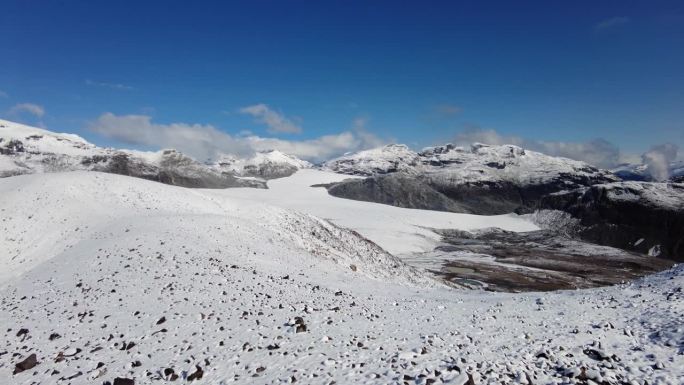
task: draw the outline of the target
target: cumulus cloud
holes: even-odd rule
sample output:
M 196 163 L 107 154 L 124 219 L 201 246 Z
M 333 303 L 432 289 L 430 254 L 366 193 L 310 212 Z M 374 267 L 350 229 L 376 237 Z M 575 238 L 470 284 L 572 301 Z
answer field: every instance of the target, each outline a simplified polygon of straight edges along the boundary
M 601 31 L 611 29 L 628 23 L 631 21 L 630 18 L 623 16 L 617 16 L 615 17 L 609 18 L 601 21 L 594 26 L 594 31 Z
M 523 139 L 519 137 L 503 135 L 492 129 L 486 129 L 472 128 L 459 133 L 455 138 L 455 142 L 460 145 L 469 145 L 476 142 L 494 145 L 510 144 L 519 146 L 523 146 Z
M 328 135 L 322 136 L 314 139 L 298 141 L 291 141 L 274 138 L 265 138 L 254 136 L 246 138 L 249 146 L 256 150 L 277 149 L 285 153 L 292 154 L 301 158 L 318 162 L 338 156 L 350 151 L 355 151 L 374 147 L 375 143 L 350 131 L 346 131 L 338 134 Z
M 358 147 L 363 147 L 364 149 L 378 147 L 394 141 L 394 140 L 383 139 L 372 133 L 367 129 L 368 118 L 362 117 L 358 117 L 354 119 L 352 126 L 352 132 L 358 137 L 362 144 Z
M 22 114 L 23 113 L 27 113 L 39 118 L 45 115 L 45 109 L 41 106 L 36 104 L 30 103 L 19 103 L 10 108 L 9 114 L 14 115 Z
M 651 149 L 642 155 L 642 160 L 645 165 L 647 165 L 647 170 L 653 179 L 657 181 L 663 181 L 668 179 L 670 175 L 670 169 L 669 165 L 677 158 L 678 146 L 671 143 L 666 143 L 651 147 Z
M 293 133 L 297 134 L 302 132 L 302 128 L 280 113 L 273 110 L 265 104 L 256 104 L 250 106 L 244 107 L 239 110 L 240 113 L 251 115 L 259 122 L 267 125 L 269 133 Z
M 105 113 L 89 124 L 89 129 L 104 136 L 132 145 L 142 145 L 157 148 L 173 148 L 201 160 L 214 159 L 221 154 L 231 154 L 239 156 L 247 156 L 256 151 L 276 149 L 315 162 L 322 161 L 349 151 L 355 151 L 376 146 L 381 142 L 376 136 L 356 128 L 333 135 L 327 135 L 312 139 L 296 141 L 261 137 L 255 135 L 241 136 L 233 136 L 210 125 L 181 123 L 161 124 L 153 122 L 151 117 L 146 115 L 117 115 L 110 113 Z
M 593 165 L 604 168 L 611 168 L 616 166 L 620 161 L 620 152 L 618 147 L 611 143 L 603 139 L 596 139 L 585 142 L 544 141 L 527 139 L 518 136 L 510 135 L 503 135 L 494 130 L 488 129 L 471 129 L 460 133 L 456 136 L 455 143 L 462 145 L 469 145 L 475 142 L 479 142 L 494 145 L 510 144 L 522 147 L 549 155 L 558 156 L 584 161 Z
M 98 82 L 90 80 L 91 79 L 86 79 L 85 83 L 89 86 L 107 88 L 117 90 L 131 90 L 134 88 L 132 87 L 127 85 L 115 83 L 102 82 Z
M 531 148 L 543 153 L 572 159 L 581 160 L 593 165 L 604 168 L 611 168 L 616 166 L 620 161 L 620 151 L 618 147 L 604 139 L 598 138 L 585 142 L 556 142 L 536 141 Z
M 221 153 L 231 153 L 237 155 L 248 155 L 250 149 L 238 140 L 210 125 L 179 123 L 163 124 L 153 123 L 151 117 L 146 115 L 117 115 L 110 113 L 104 113 L 96 120 L 90 123 L 88 128 L 93 131 L 106 137 L 114 139 L 130 145 L 139 145 L 162 148 L 174 148 L 199 159 L 206 159 L 213 158 Z

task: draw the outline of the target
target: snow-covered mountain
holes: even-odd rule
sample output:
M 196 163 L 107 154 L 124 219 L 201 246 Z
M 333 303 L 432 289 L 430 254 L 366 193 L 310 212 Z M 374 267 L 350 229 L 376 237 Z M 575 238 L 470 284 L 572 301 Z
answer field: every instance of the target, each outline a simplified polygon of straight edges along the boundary
M 311 163 L 291 155 L 286 154 L 277 150 L 257 151 L 252 157 L 246 158 L 240 158 L 229 155 L 224 155 L 219 158 L 215 165 L 219 170 L 228 172 L 245 177 L 252 177 L 266 179 L 273 179 L 291 175 L 301 169 L 314 167 Z
M 88 171 L 98 171 L 133 176 L 169 184 L 187 187 L 219 188 L 234 187 L 266 187 L 265 180 L 289 175 L 302 168 L 311 167 L 310 163 L 276 151 L 260 152 L 247 159 L 224 156 L 214 164 L 205 164 L 172 149 L 155 152 L 146 152 L 98 147 L 76 135 L 55 133 L 42 129 L 0 120 L 0 177 L 25 174 L 83 170 Z
M 583 162 L 546 155 L 511 145 L 493 146 L 475 143 L 468 149 L 451 145 L 426 148 L 417 154 L 404 146 L 394 145 L 349 155 L 324 163 L 322 168 L 354 175 L 370 175 L 367 179 L 346 181 L 329 187 L 329 192 L 336 196 L 397 205 L 403 207 L 430 209 L 481 214 L 494 214 L 531 210 L 542 196 L 552 192 L 620 180 L 610 172 L 598 169 Z
M 414 152 L 404 145 L 391 145 L 346 155 L 326 162 L 322 165 L 323 169 L 346 174 L 372 176 L 397 172 L 438 174 L 458 182 L 510 182 L 518 184 L 528 184 L 541 183 L 555 179 L 561 176 L 571 176 L 575 178 L 600 179 L 617 179 L 609 172 L 598 169 L 584 162 L 563 158 L 550 156 L 511 145 L 490 145 L 475 143 L 470 148 L 466 148 L 449 144 L 442 146 L 428 147 L 419 152 Z
M 70 384 L 239 383 L 374 384 L 379 383 L 440 384 L 568 384 L 677 383 L 684 375 L 681 320 L 684 316 L 684 270 L 680 267 L 627 284 L 597 289 L 517 294 L 459 290 L 440 285 L 425 273 L 409 267 L 356 233 L 311 216 L 263 204 L 254 199 L 230 197 L 230 192 L 243 190 L 193 190 L 94 171 L 26 175 L 0 179 L 0 338 L 0 375 L 7 384 Z

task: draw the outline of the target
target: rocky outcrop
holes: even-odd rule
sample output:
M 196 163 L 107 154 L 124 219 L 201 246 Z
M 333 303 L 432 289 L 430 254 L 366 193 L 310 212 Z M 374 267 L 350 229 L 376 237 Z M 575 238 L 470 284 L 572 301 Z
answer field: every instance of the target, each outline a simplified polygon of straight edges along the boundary
M 567 212 L 573 217 L 579 220 L 578 235 L 584 239 L 593 242 L 656 256 L 664 257 L 678 261 L 684 261 L 684 183 L 616 182 L 550 194 L 540 201 L 540 208 Z

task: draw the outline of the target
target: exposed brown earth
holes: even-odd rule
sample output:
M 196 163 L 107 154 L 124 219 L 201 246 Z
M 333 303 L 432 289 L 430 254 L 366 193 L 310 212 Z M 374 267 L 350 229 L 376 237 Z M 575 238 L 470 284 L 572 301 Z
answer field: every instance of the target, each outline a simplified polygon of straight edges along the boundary
M 672 266 L 674 261 L 630 252 L 614 248 L 596 245 L 543 231 L 516 233 L 497 230 L 475 234 L 458 231 L 441 231 L 445 243 L 431 252 L 409 260 L 408 262 L 424 267 L 455 284 L 495 291 L 505 291 L 509 292 L 562 290 L 612 285 L 664 270 Z

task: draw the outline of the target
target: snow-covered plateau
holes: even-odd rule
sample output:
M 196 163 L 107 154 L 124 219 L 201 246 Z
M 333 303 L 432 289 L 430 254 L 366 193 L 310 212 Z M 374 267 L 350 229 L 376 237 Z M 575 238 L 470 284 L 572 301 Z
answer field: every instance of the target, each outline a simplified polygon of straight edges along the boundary
M 532 215 L 505 214 L 485 216 L 468 213 L 422 210 L 334 197 L 322 186 L 340 182 L 351 176 L 311 168 L 275 151 L 264 157 L 294 167 L 292 175 L 266 181 L 266 175 L 245 178 L 228 170 L 259 170 L 266 160 L 224 158 L 216 164 L 200 164 L 201 169 L 242 180 L 258 180 L 269 188 L 188 188 L 75 165 L 95 151 L 119 151 L 96 148 L 76 136 L 48 133 L 16 133 L 21 126 L 5 123 L 0 166 L 27 169 L 0 179 L 0 384 L 107 384 L 114 385 L 184 383 L 211 384 L 441 384 L 657 384 L 680 385 L 684 382 L 684 266 L 676 266 L 627 282 L 591 289 L 512 293 L 467 289 L 468 285 L 433 274 L 436 254 L 461 253 L 445 263 L 452 276 L 470 269 L 474 260 L 494 266 L 508 263 L 491 257 L 513 244 L 519 252 L 539 250 L 577 268 L 572 254 L 581 249 L 589 270 L 592 256 L 618 255 L 626 265 L 647 263 L 652 257 L 585 243 L 545 232 L 554 226 L 568 228 L 578 221 L 560 210 Z M 617 184 L 598 186 L 614 202 L 681 203 L 669 185 Z M 559 204 L 588 207 L 579 192 L 558 193 Z M 549 281 L 556 277 L 539 266 L 524 268 Z M 563 275 L 564 283 L 573 288 L 573 279 Z M 131 151 L 153 167 L 155 162 Z

